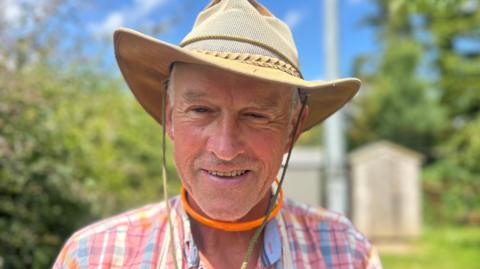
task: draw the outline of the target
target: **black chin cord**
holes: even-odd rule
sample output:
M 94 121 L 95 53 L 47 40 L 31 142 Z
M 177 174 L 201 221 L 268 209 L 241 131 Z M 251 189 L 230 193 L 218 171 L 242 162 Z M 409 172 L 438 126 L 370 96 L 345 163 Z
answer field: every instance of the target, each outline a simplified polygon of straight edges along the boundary
M 248 263 L 253 253 L 254 248 L 257 241 L 265 226 L 277 199 L 285 177 L 289 162 L 291 154 L 300 123 L 301 118 L 303 114 L 308 98 L 308 95 L 304 93 L 299 90 L 299 96 L 301 99 L 301 104 L 302 104 L 294 129 L 287 156 L 284 167 L 282 171 L 281 177 L 277 188 L 274 195 L 272 196 L 265 216 L 260 227 L 256 230 L 248 245 L 247 251 L 242 262 L 241 269 L 247 269 Z

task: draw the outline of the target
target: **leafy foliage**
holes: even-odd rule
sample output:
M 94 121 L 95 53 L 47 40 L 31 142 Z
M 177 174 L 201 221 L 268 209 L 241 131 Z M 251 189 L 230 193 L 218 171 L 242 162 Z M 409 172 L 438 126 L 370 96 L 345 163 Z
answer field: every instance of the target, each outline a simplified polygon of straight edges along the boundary
M 106 60 L 95 53 L 101 53 L 102 44 L 96 44 L 99 50 L 91 48 L 92 36 L 80 34 L 85 27 L 80 11 L 94 2 L 70 0 L 47 0 L 43 1 L 10 1 L 15 10 L 14 16 L 0 16 L 0 104 L 0 268 L 46 268 L 50 267 L 62 244 L 75 230 L 94 220 L 146 203 L 161 200 L 164 194 L 161 177 L 161 148 L 162 130 L 125 90 L 123 81 L 101 71 Z M 144 31 L 158 34 L 178 23 L 191 1 L 162 21 L 150 24 Z M 173 161 L 168 159 L 167 170 L 171 194 L 178 192 L 180 183 L 176 178 Z M 167 143 L 167 153 L 171 149 Z
M 480 168 L 477 163 L 480 157 L 480 115 L 476 116 L 478 117 L 467 124 L 457 132 L 445 143 L 441 145 L 440 152 L 441 159 L 427 168 L 424 177 L 425 194 L 431 204 L 427 215 L 431 221 L 440 222 L 444 222 L 453 221 L 461 223 L 467 223 L 480 224 Z
M 353 146 L 369 141 L 385 138 L 407 146 L 423 153 L 427 158 L 424 185 L 427 215 L 431 222 L 480 223 L 480 206 L 479 193 L 480 171 L 477 166 L 480 155 L 479 138 L 480 112 L 480 34 L 478 26 L 480 22 L 480 4 L 476 1 L 442 1 L 426 0 L 410 2 L 376 0 L 380 11 L 367 21 L 379 28 L 379 37 L 384 45 L 381 52 L 375 55 L 367 55 L 357 60 L 357 73 L 367 82 L 368 88 L 358 104 L 358 114 L 352 115 L 353 125 L 350 136 Z
M 387 41 L 385 51 L 374 74 L 368 75 L 363 78 L 367 87 L 365 95 L 361 97 L 358 106 L 360 113 L 356 115 L 350 135 L 354 146 L 381 139 L 387 139 L 417 150 L 433 159 L 433 147 L 435 142 L 444 131 L 446 119 L 446 110 L 431 93 L 429 86 L 429 82 L 418 75 L 418 68 L 423 52 L 422 48 L 411 39 L 393 37 Z
M 160 200 L 162 196 L 161 175 L 161 128 L 150 119 L 135 101 L 120 88 L 116 80 L 98 75 L 77 72 L 61 74 L 54 72 L 47 64 L 17 72 L 2 71 L 0 77 L 0 228 L 0 252 L 6 268 L 45 268 L 51 265 L 61 245 L 73 231 L 93 220 L 137 205 Z M 175 179 L 173 163 L 169 162 L 169 177 Z M 178 191 L 179 181 L 172 181 L 171 190 Z

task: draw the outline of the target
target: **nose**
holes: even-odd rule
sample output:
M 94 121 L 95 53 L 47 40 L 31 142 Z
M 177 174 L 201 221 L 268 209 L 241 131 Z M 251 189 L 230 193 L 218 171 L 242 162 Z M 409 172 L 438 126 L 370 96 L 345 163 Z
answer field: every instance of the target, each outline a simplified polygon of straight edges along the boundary
M 238 156 L 244 153 L 244 146 L 242 140 L 242 134 L 240 129 L 234 116 L 224 115 L 219 118 L 209 131 L 210 135 L 207 146 L 207 150 L 211 153 L 217 158 L 221 160 L 230 161 L 234 159 Z

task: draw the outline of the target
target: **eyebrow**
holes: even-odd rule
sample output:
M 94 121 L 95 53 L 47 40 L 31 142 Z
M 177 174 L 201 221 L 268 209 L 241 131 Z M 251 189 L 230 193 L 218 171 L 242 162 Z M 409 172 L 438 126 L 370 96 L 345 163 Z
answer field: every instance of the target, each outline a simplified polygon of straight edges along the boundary
M 251 102 L 253 104 L 258 107 L 268 109 L 276 109 L 279 107 L 279 103 L 273 98 L 269 98 L 265 99 L 257 99 Z

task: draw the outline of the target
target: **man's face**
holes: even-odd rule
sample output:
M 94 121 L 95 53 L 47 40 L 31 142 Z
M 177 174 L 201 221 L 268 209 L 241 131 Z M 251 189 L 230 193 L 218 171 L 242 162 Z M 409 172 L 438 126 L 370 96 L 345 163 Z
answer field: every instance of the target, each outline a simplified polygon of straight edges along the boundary
M 232 221 L 240 219 L 248 213 L 268 192 L 281 164 L 283 154 L 287 151 L 293 123 L 290 119 L 292 92 L 290 87 L 245 77 L 202 65 L 177 64 L 171 81 L 173 90 L 173 105 L 169 103 L 166 128 L 174 144 L 174 157 L 178 173 L 186 190 L 203 212 L 211 218 L 219 220 Z

